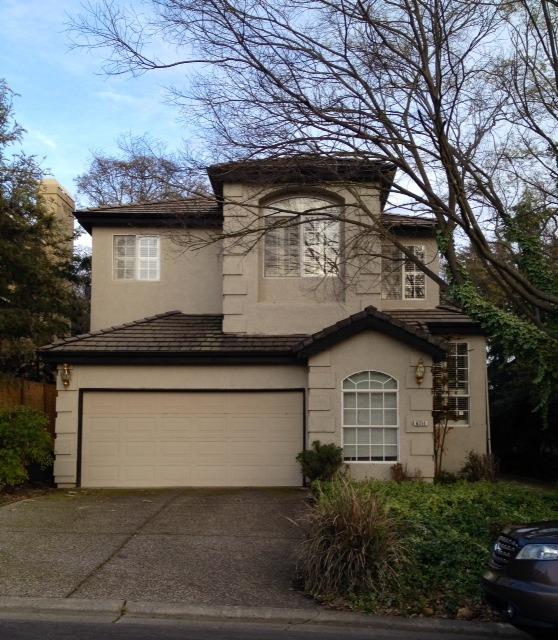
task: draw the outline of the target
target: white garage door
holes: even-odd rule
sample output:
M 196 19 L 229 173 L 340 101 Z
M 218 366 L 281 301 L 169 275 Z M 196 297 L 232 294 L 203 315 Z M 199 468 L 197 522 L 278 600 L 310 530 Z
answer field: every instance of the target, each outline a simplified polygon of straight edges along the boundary
M 241 486 L 301 486 L 302 480 L 299 466 L 295 459 L 303 444 L 303 398 L 300 392 L 88 392 L 84 393 L 82 429 L 82 466 L 81 485 L 87 487 Z

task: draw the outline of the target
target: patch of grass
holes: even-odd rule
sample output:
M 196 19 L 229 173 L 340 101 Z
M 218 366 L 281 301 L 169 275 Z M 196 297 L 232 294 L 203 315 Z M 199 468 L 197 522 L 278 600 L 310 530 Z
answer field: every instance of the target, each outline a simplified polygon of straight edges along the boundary
M 382 581 L 381 576 L 371 589 L 349 588 L 344 591 L 345 601 L 353 606 L 370 612 L 411 614 L 422 613 L 455 616 L 460 608 L 466 607 L 474 613 L 481 610 L 480 578 L 486 569 L 494 540 L 505 525 L 541 520 L 558 519 L 558 490 L 544 491 L 515 483 L 459 482 L 450 485 L 421 483 L 403 483 L 373 481 L 364 483 L 351 483 L 359 504 L 365 505 L 367 500 L 383 504 L 385 512 L 394 522 L 404 523 L 401 545 L 410 550 L 407 562 L 397 567 L 398 579 Z M 347 507 L 340 504 L 346 492 L 341 482 L 319 484 L 315 511 L 337 508 L 339 518 Z M 344 566 L 338 562 L 337 571 L 344 572 Z M 344 543 L 350 546 L 354 541 L 347 537 Z M 335 522 L 335 513 L 330 513 L 329 518 Z M 333 537 L 338 546 L 342 539 Z M 373 522 L 366 526 L 373 528 Z

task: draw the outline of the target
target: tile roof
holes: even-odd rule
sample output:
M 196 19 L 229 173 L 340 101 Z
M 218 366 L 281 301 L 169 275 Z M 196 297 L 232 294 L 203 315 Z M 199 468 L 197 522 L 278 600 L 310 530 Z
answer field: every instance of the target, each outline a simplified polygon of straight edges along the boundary
M 139 224 L 159 227 L 164 226 L 182 226 L 189 227 L 222 228 L 223 218 L 222 206 L 216 198 L 193 198 L 178 200 L 99 207 L 76 211 L 74 215 L 82 227 L 90 233 L 93 226 L 122 226 Z M 389 227 L 395 230 L 415 230 L 432 233 L 436 225 L 435 218 L 416 217 L 398 214 L 383 213 L 382 218 Z
M 292 349 L 305 335 L 290 335 L 286 336 L 266 335 L 226 334 L 222 333 L 222 315 L 188 315 L 176 310 L 133 322 L 69 338 L 61 342 L 42 347 L 41 352 L 48 360 L 49 354 L 68 353 L 76 354 L 83 353 L 160 353 L 171 352 L 175 354 L 199 355 L 224 354 L 256 354 L 283 355 L 292 353 Z
M 460 311 L 449 307 L 439 307 L 433 310 L 397 311 L 386 313 L 379 311 L 374 307 L 368 308 L 312 335 L 299 334 L 285 335 L 255 335 L 222 333 L 222 315 L 190 315 L 175 311 L 157 315 L 133 322 L 69 338 L 41 348 L 41 357 L 51 361 L 75 360 L 82 356 L 98 357 L 110 355 L 121 360 L 132 356 L 148 358 L 172 356 L 188 360 L 216 358 L 245 360 L 261 357 L 282 358 L 294 360 L 326 347 L 366 328 L 378 329 L 439 356 L 445 350 L 445 341 L 434 334 L 450 331 L 452 327 L 468 333 L 475 333 L 476 325 Z
M 99 207 L 76 211 L 74 215 L 80 224 L 90 233 L 94 225 L 114 226 L 140 223 L 144 225 L 163 226 L 180 226 L 220 228 L 223 222 L 222 208 L 214 197 L 197 197 L 175 200 Z
M 392 310 L 388 312 L 392 317 L 408 325 L 414 326 L 430 333 L 444 333 L 451 329 L 467 331 L 473 334 L 482 334 L 484 333 L 478 324 L 461 310 L 455 307 L 448 305 L 440 305 L 433 309 L 416 309 Z
M 443 339 L 433 336 L 426 330 L 415 325 L 408 324 L 396 318 L 390 313 L 383 312 L 371 305 L 363 310 L 344 319 L 308 337 L 299 344 L 294 350 L 305 355 L 311 355 L 332 346 L 365 329 L 375 329 L 392 336 L 396 339 L 429 353 L 438 359 L 442 358 L 447 348 L 447 343 Z

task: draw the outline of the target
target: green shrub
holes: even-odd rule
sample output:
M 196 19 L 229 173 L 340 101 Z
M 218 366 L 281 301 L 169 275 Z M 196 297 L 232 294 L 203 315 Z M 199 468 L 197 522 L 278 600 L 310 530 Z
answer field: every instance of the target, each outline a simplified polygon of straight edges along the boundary
M 497 473 L 497 467 L 495 459 L 492 454 L 481 454 L 474 451 L 469 451 L 464 465 L 460 471 L 460 476 L 470 482 L 486 481 L 495 482 Z
M 30 463 L 38 464 L 42 469 L 48 467 L 53 461 L 52 451 L 53 447 L 52 437 L 46 430 L 48 419 L 44 413 L 21 406 L 16 408 L 0 410 L 0 490 L 7 486 L 15 486 L 26 482 L 29 478 L 27 468 Z
M 343 449 L 333 444 L 322 444 L 318 441 L 313 441 L 311 449 L 300 452 L 297 456 L 297 461 L 301 464 L 303 475 L 312 482 L 317 480 L 324 481 L 331 480 L 341 468 L 343 464 Z
M 331 559 L 339 552 L 340 540 L 344 540 L 343 532 L 347 529 L 346 521 L 363 520 L 360 525 L 350 525 L 356 542 L 362 534 L 361 549 L 367 549 L 366 536 L 370 530 L 370 545 L 377 545 L 377 532 L 359 510 L 369 496 L 373 498 L 399 527 L 404 523 L 404 539 L 397 539 L 398 548 L 409 549 L 406 563 L 396 561 L 389 551 L 373 546 L 388 559 L 397 575 L 382 583 L 370 581 L 368 589 L 357 592 L 346 579 L 339 587 L 352 605 L 374 613 L 390 613 L 415 614 L 430 608 L 439 615 L 455 615 L 459 607 L 468 607 L 475 611 L 480 610 L 481 602 L 480 579 L 487 566 L 494 540 L 505 525 L 536 521 L 558 519 L 558 490 L 542 490 L 514 483 L 469 483 L 461 480 L 454 484 L 406 483 L 371 481 L 363 483 L 352 483 L 353 493 L 341 487 L 339 482 L 319 483 L 314 518 L 324 526 L 315 528 L 316 542 L 309 541 L 302 548 L 309 558 L 300 565 L 318 568 L 322 566 L 343 566 Z
M 329 598 L 348 594 L 367 593 L 394 583 L 400 574 L 400 568 L 406 562 L 407 552 L 401 536 L 402 522 L 390 512 L 381 496 L 368 492 L 346 478 L 341 477 L 325 489 L 320 482 L 315 485 L 317 500 L 303 521 L 307 536 L 300 546 L 298 567 L 306 592 L 320 598 Z

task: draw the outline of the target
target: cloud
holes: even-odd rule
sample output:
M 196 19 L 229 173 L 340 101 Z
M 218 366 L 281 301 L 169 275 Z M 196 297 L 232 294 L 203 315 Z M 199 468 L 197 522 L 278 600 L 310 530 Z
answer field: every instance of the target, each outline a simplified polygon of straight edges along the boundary
M 32 138 L 36 140 L 45 146 L 53 150 L 57 148 L 57 144 L 54 139 L 38 130 L 32 129 L 27 126 L 27 134 Z

